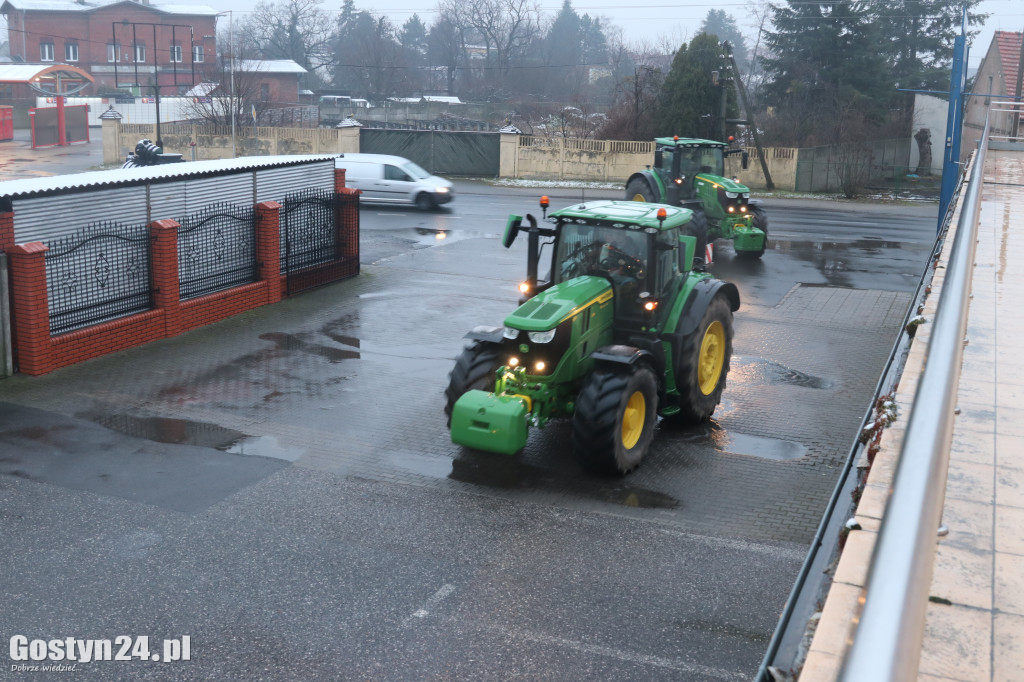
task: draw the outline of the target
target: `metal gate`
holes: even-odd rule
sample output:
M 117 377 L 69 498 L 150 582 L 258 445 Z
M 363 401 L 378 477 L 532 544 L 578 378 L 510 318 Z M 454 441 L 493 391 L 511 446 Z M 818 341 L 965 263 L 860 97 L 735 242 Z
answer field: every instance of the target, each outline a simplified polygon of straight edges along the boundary
M 500 158 L 500 133 L 434 131 L 380 130 L 363 128 L 360 132 L 360 151 L 366 153 L 392 154 L 410 159 L 433 174 L 495 177 L 499 174 Z
M 338 205 L 334 191 L 322 189 L 310 189 L 286 195 L 281 208 L 281 250 L 280 255 L 281 271 L 285 276 L 285 294 L 288 295 L 336 280 L 343 255 L 338 236 Z
M 72 235 L 53 241 L 45 255 L 46 279 L 51 335 L 57 335 L 87 326 L 152 309 L 153 297 L 151 282 L 151 238 L 145 225 L 127 226 L 110 222 L 101 222 L 87 227 Z
M 256 234 L 255 212 L 252 206 L 221 204 L 212 206 L 179 220 L 178 250 L 180 300 L 187 300 L 225 289 L 257 281 Z

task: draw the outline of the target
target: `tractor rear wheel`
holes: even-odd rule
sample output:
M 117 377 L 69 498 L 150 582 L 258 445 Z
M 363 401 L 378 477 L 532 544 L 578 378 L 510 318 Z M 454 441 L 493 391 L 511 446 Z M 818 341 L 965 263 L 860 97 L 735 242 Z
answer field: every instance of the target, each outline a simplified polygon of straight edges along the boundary
M 574 449 L 583 466 L 590 470 L 610 474 L 625 475 L 637 467 L 646 454 L 654 435 L 658 397 L 655 374 L 644 365 L 630 368 L 599 368 L 588 377 L 577 399 L 573 421 L 573 435 Z
M 733 336 L 733 321 L 731 309 L 724 295 L 718 293 L 705 311 L 697 328 L 682 341 L 676 378 L 676 384 L 681 396 L 679 417 L 682 422 L 695 423 L 706 420 L 713 414 L 721 399 L 730 366 Z
M 457 358 L 455 365 L 449 376 L 450 382 L 445 392 L 446 404 L 444 411 L 447 417 L 448 426 L 450 426 L 453 406 L 462 395 L 471 390 L 482 390 L 493 391 L 495 387 L 495 373 L 500 365 L 497 345 L 482 341 L 474 341 L 463 349 Z
M 641 178 L 635 178 L 626 185 L 626 200 L 645 202 L 656 202 L 657 198 L 647 182 Z
M 768 228 L 768 221 L 767 214 L 764 208 L 759 205 L 753 205 L 749 207 L 752 218 L 752 225 L 764 232 L 764 238 L 760 250 L 752 251 L 738 251 L 737 255 L 744 258 L 753 259 L 757 259 L 763 256 L 767 244 Z

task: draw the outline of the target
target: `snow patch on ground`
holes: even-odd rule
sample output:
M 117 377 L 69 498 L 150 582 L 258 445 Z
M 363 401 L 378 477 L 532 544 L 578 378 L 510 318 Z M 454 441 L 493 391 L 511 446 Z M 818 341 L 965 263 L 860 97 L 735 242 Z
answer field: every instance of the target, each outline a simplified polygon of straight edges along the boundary
M 620 183 L 597 182 L 591 181 L 553 180 L 500 178 L 490 181 L 491 185 L 505 187 L 540 188 L 595 189 L 624 190 L 624 185 Z

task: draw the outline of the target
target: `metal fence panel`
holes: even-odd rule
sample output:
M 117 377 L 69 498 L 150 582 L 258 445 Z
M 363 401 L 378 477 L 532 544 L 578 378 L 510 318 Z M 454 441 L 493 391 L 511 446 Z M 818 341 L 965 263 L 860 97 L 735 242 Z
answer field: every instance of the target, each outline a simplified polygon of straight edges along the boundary
M 255 243 L 256 215 L 253 207 L 223 203 L 214 205 L 179 220 L 178 241 L 178 255 L 180 300 L 186 300 L 255 281 L 258 275 Z
M 256 172 L 256 203 L 271 200 L 283 203 L 287 195 L 307 189 L 316 188 L 332 192 L 334 188 L 334 180 L 335 164 L 334 159 L 321 162 L 288 167 L 260 170 Z
M 51 243 L 45 257 L 51 336 L 83 327 L 152 309 L 150 237 L 145 225 L 128 226 L 104 221 L 84 228 L 77 233 Z
M 498 176 L 500 163 L 500 133 L 490 133 L 361 129 L 360 134 L 360 151 L 366 153 L 392 154 L 410 159 L 432 173 L 490 177 Z
M 72 235 L 78 230 L 103 218 L 123 224 L 145 223 L 149 220 L 146 208 L 146 188 L 142 186 L 129 186 L 77 191 L 26 198 L 13 198 L 12 203 L 14 218 L 15 243 L 20 244 L 39 241 L 49 244 L 55 239 Z

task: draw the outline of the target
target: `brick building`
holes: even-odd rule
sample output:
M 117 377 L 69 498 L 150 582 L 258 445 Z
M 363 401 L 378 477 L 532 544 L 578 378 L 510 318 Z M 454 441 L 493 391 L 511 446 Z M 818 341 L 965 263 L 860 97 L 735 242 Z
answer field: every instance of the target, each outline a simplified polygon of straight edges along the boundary
M 179 94 L 207 78 L 216 63 L 216 10 L 202 5 L 179 5 L 130 0 L 5 0 L 0 9 L 7 19 L 10 51 L 12 60 L 36 63 L 65 63 L 80 67 L 92 75 L 98 89 L 131 86 L 137 82 L 145 86 L 137 94 L 146 94 L 156 77 L 163 95 Z

